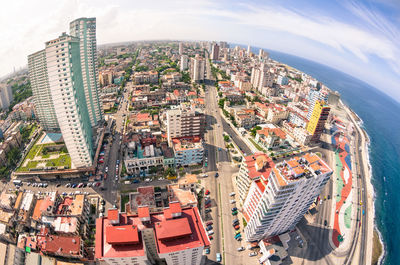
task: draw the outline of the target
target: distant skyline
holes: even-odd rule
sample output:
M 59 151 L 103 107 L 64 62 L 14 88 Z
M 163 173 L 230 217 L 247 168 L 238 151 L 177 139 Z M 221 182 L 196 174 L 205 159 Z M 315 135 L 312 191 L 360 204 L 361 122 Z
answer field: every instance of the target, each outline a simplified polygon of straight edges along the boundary
M 99 45 L 103 44 L 129 41 L 166 39 L 177 40 L 207 40 L 225 41 L 266 48 L 299 56 L 327 65 L 347 73 L 368 83 L 400 101 L 400 14 L 400 6 L 398 0 L 324 1 L 313 0 L 261 1 L 236 1 L 188 0 L 166 1 L 157 0 L 149 1 L 124 0 L 110 1 L 101 0 L 97 1 L 59 0 L 56 7 L 54 1 L 46 0 L 40 2 L 15 0 L 3 3 L 0 13 L 0 20 L 2 27 L 0 37 L 0 77 L 11 73 L 14 67 L 18 68 L 27 65 L 27 56 L 43 47 L 44 42 L 58 37 L 68 26 L 70 21 L 80 17 L 97 17 L 97 37 Z

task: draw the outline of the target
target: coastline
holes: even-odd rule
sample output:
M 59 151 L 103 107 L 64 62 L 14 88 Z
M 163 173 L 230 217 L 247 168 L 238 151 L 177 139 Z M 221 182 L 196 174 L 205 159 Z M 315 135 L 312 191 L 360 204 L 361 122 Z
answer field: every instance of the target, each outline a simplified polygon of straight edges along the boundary
M 342 106 L 349 112 L 352 114 L 354 121 L 356 129 L 361 132 L 361 138 L 364 143 L 361 147 L 361 156 L 364 163 L 364 171 L 368 173 L 363 177 L 366 177 L 366 191 L 368 195 L 367 207 L 369 214 L 367 221 L 367 239 L 366 246 L 367 260 L 366 264 L 372 264 L 372 257 L 375 246 L 374 239 L 374 232 L 376 231 L 378 235 L 379 243 L 382 250 L 379 256 L 377 263 L 373 264 L 382 264 L 384 260 L 385 256 L 385 245 L 383 241 L 381 233 L 378 228 L 375 222 L 375 206 L 374 202 L 375 198 L 375 192 L 372 185 L 372 166 L 370 162 L 370 145 L 371 143 L 370 138 L 365 129 L 363 120 L 349 107 L 342 102 L 341 101 Z

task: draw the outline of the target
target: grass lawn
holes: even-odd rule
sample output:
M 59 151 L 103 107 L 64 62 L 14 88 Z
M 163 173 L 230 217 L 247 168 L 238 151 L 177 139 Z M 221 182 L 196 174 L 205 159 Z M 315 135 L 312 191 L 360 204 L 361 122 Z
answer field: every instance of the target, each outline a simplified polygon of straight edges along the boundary
M 46 166 L 53 167 L 59 167 L 61 166 L 70 168 L 71 166 L 71 159 L 69 155 L 59 155 L 61 156 L 56 159 L 52 159 L 48 161 L 47 160 Z
M 125 212 L 125 204 L 129 202 L 129 196 L 128 194 L 125 194 L 121 195 L 121 212 Z
M 251 138 L 249 138 L 250 142 L 252 142 L 252 143 L 256 148 L 257 150 L 265 152 L 267 151 L 265 150 L 259 145 Z

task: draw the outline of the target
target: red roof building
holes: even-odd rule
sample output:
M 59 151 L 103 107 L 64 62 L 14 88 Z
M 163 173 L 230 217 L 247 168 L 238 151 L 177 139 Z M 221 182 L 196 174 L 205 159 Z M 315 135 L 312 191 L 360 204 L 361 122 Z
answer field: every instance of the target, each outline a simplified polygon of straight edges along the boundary
M 96 242 L 95 255 L 96 259 L 113 262 L 109 264 L 145 264 L 155 258 L 165 259 L 168 264 L 188 264 L 184 261 L 190 261 L 190 264 L 200 264 L 203 249 L 211 244 L 210 243 L 203 224 L 197 207 L 188 207 L 182 208 L 178 202 L 173 202 L 161 212 L 150 212 L 148 207 L 138 207 L 138 214 L 128 215 L 124 213 L 119 213 L 119 223 L 112 225 L 109 219 L 110 209 L 107 217 L 97 219 L 96 224 Z M 111 217 L 115 219 L 113 209 L 111 209 Z M 132 259 L 137 263 L 132 263 Z

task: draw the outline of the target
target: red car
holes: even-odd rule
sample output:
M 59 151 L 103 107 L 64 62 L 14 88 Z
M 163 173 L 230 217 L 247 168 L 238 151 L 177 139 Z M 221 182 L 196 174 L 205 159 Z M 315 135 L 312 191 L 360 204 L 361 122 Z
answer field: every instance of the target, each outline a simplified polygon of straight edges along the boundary
M 234 228 L 237 230 L 241 229 L 240 228 L 239 224 L 238 226 L 237 224 Z
M 209 239 L 212 240 L 213 240 L 213 238 L 210 234 Z
M 205 208 L 210 208 L 211 206 L 211 204 L 207 204 L 206 206 L 205 204 Z
M 209 222 L 206 222 L 207 227 L 208 225 L 212 225 L 214 223 L 211 221 L 207 221 Z
M 205 192 L 205 195 L 209 195 L 210 193 L 209 189 L 208 191 L 207 189 Z

